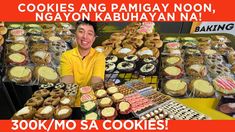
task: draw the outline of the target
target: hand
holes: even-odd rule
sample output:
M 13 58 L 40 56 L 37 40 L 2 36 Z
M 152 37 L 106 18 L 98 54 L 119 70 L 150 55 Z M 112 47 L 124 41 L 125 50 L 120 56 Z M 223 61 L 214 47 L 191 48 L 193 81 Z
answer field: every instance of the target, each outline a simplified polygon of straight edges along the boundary
M 92 78 L 91 76 L 91 84 L 102 82 L 103 82 L 103 79 L 100 77 L 93 76 Z
M 61 79 L 61 82 L 63 82 L 67 84 L 74 83 L 74 77 L 71 75 L 67 76 L 63 76 Z

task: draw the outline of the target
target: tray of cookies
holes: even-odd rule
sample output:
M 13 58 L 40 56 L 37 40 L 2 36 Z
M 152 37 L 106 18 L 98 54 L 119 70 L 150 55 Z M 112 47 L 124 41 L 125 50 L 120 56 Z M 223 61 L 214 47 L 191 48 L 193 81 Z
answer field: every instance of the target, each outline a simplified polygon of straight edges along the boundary
M 231 44 L 233 38 L 227 34 L 215 35 L 198 34 L 194 35 L 183 34 L 185 35 L 171 35 L 167 34 L 162 37 L 164 42 L 163 47 L 164 47 L 160 63 L 161 67 L 160 69 L 161 73 L 160 78 L 160 91 L 171 96 L 176 97 L 218 97 L 218 94 L 223 93 L 229 93 L 227 89 L 231 89 L 230 92 L 233 91 L 233 81 L 234 75 L 231 70 L 234 50 Z M 222 78 L 224 79 L 217 79 Z
M 54 85 L 53 83 L 47 83 L 40 86 L 39 85 L 39 89 L 34 92 L 31 98 L 27 100 L 24 107 L 15 113 L 12 117 L 12 119 L 40 119 L 38 120 L 47 119 L 53 119 L 51 118 L 58 119 L 70 119 L 72 114 L 72 107 L 74 107 L 75 101 L 76 96 L 72 95 L 69 95 L 65 92 L 69 89 L 75 89 L 76 86 L 76 92 L 78 89 L 78 85 L 74 84 L 68 84 L 66 85 L 62 83 L 58 83 Z
M 47 71 L 51 71 L 51 75 L 53 76 L 53 79 L 48 76 L 50 75 L 45 75 L 42 79 L 36 76 L 38 68 L 32 69 L 35 75 L 30 82 L 14 81 L 16 83 L 22 85 L 35 85 L 45 83 L 43 80 L 49 79 L 51 82 L 55 83 L 58 79 L 56 71 L 59 65 L 60 59 L 61 54 L 65 51 L 69 49 L 71 43 L 75 35 L 69 30 L 71 26 L 65 27 L 58 27 L 55 25 L 62 25 L 60 24 L 46 24 L 24 23 L 11 23 L 7 25 L 8 32 L 7 32 L 4 44 L 4 51 L 3 62 L 6 62 L 3 67 L 5 71 L 5 77 L 3 77 L 3 81 L 12 81 L 11 77 L 8 77 L 7 71 L 13 67 L 18 66 L 31 67 L 37 67 L 47 69 Z M 44 73 L 38 72 L 42 75 Z M 48 67 L 42 67 L 46 65 Z

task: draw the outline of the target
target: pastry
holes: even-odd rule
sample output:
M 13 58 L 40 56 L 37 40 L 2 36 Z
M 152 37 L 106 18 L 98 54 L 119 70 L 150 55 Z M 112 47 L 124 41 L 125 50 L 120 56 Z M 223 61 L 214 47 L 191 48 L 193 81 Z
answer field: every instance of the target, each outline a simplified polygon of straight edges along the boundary
M 78 84 L 74 83 L 68 83 L 70 84 L 66 84 L 66 89 L 76 89 L 77 90 L 79 86 Z
M 158 58 L 160 54 L 158 49 L 156 48 L 150 48 L 152 49 L 145 47 L 143 47 L 143 48 L 139 50 L 136 54 L 141 58 L 144 59 L 142 58 L 154 57 Z
M 176 66 L 169 66 L 165 68 L 164 67 L 163 74 L 164 74 L 166 78 L 173 79 L 177 79 L 182 77 L 183 75 L 183 71 L 180 67 Z
M 50 93 L 50 91 L 46 89 L 41 89 L 36 91 L 35 91 L 33 95 L 31 96 L 36 97 L 47 97 Z
M 113 87 L 108 87 L 107 89 L 107 93 L 111 95 L 118 92 L 119 91 L 117 87 L 115 86 L 111 86 Z
M 28 24 L 27 25 L 26 23 L 25 28 L 39 28 L 40 30 L 41 26 L 40 25 L 32 23 Z
M 34 73 L 34 77 L 35 77 L 37 81 L 38 79 L 40 83 L 48 83 L 46 82 L 56 83 L 59 79 L 59 77 L 55 70 L 49 67 L 45 66 L 39 66 L 35 68 Z
M 213 87 L 208 81 L 201 79 L 194 79 L 196 80 L 192 80 L 189 85 L 189 88 L 193 95 L 197 97 L 208 97 L 213 96 L 215 92 L 214 93 L 214 89 Z
M 96 111 L 97 107 L 96 103 L 93 101 L 88 101 L 84 103 L 82 103 L 81 107 L 81 111 L 85 112 L 86 113 Z
M 127 36 L 127 39 L 133 39 L 131 38 L 136 39 L 142 40 L 144 36 L 142 33 L 134 32 L 133 33 L 129 33 Z
M 26 106 L 24 107 L 15 113 L 11 119 L 16 120 L 23 120 L 32 119 L 36 111 L 36 109 L 34 107 L 30 106 Z
M 98 52 L 100 52 L 104 53 L 105 56 L 107 56 L 112 52 L 112 48 L 109 46 L 98 46 L 94 49 Z
M 108 107 L 112 106 L 113 102 L 111 98 L 107 97 L 100 99 L 99 103 L 99 107 L 104 108 L 104 107 Z
M 99 119 L 99 117 L 97 113 L 96 112 L 93 112 L 85 114 L 85 116 L 84 120 L 95 120 Z
M 134 71 L 135 67 L 135 64 L 130 62 L 122 61 L 124 62 L 120 62 L 117 66 L 117 69 L 122 72 L 130 72 Z
M 197 37 L 197 40 L 200 42 L 205 42 L 210 43 L 212 39 L 209 37 Z
M 16 24 L 10 24 L 8 25 L 8 29 L 21 29 L 25 26 L 22 24 L 18 24 L 14 23 Z
M 211 36 L 221 42 L 225 42 L 226 43 L 231 42 L 226 36 L 220 35 L 213 35 L 215 36 Z
M 182 52 L 180 49 L 168 49 L 167 53 L 166 51 L 167 55 L 172 56 L 181 56 Z
M 178 79 L 174 79 L 170 80 L 165 83 L 164 90 L 165 93 L 171 96 L 184 96 L 186 94 L 187 90 L 187 83 L 185 81 Z
M 106 96 L 107 96 L 107 94 L 106 90 L 102 89 L 100 89 L 95 92 L 95 96 L 98 98 L 102 98 Z
M 92 87 L 88 86 L 83 86 L 85 87 L 81 87 L 79 90 L 81 94 L 86 94 L 92 92 Z
M 63 40 L 67 43 L 71 44 L 72 48 L 73 46 L 72 42 L 73 43 L 74 42 L 75 34 L 71 34 L 69 35 L 65 35 L 61 36 L 62 40 Z
M 145 40 L 154 39 L 156 40 L 160 40 L 160 34 L 156 32 L 155 33 L 147 34 L 144 36 Z
M 185 51 L 186 55 L 195 56 L 201 56 L 201 54 L 200 50 L 196 49 L 194 49 L 188 48 L 190 49 L 186 49 L 186 53 Z
M 83 94 L 80 99 L 81 102 L 83 103 L 89 101 L 91 101 L 97 98 L 92 94 Z
M 106 89 L 107 88 L 108 88 L 116 85 L 115 84 L 112 80 L 108 80 L 110 81 L 105 81 L 105 85 L 104 83 Z
M 42 31 L 43 37 L 44 35 L 46 39 L 49 40 L 49 37 L 55 36 L 56 34 L 54 30 L 48 29 L 43 29 Z M 55 37 L 58 39 L 60 38 Z M 53 38 L 52 37 L 52 39 L 53 39 Z
M 60 61 L 62 53 L 66 51 L 61 51 L 63 52 L 54 52 L 53 57 L 53 58 L 55 61 L 56 62 L 59 64 L 60 64 Z
M 121 101 L 121 102 L 117 104 L 117 109 L 120 114 L 129 114 L 131 111 L 131 104 L 130 103 L 125 101 Z
M 101 115 L 102 119 L 109 120 L 114 120 L 116 118 L 117 114 L 117 112 L 115 108 L 111 107 L 107 107 L 101 110 Z
M 179 42 L 179 38 L 175 37 L 165 37 L 164 40 L 164 42 Z
M 204 62 L 203 56 L 188 56 L 185 62 L 185 65 L 188 66 L 195 64 L 203 64 Z
M 156 57 L 147 57 L 149 58 L 144 58 L 143 61 L 145 63 L 151 63 L 155 65 L 157 65 L 158 61 Z
M 125 47 L 129 45 L 131 45 L 135 48 L 141 47 L 143 44 L 144 43 L 142 39 L 134 38 L 130 38 L 125 40 L 122 42 L 123 47 Z M 116 45 L 116 47 L 117 47 L 117 46 Z
M 112 95 L 112 99 L 114 103 L 117 103 L 123 100 L 124 96 L 122 93 L 115 93 Z
M 60 101 L 60 97 L 56 96 L 51 96 L 47 98 L 46 98 L 44 102 L 43 103 L 44 106 L 52 105 L 53 106 L 57 106 L 58 105 Z
M 62 40 L 60 37 L 56 36 L 50 36 L 48 39 L 49 41 L 54 42 Z
M 208 49 L 204 51 L 205 56 L 206 55 L 210 55 L 217 54 L 217 51 L 212 49 Z
M 212 47 L 211 43 L 205 42 L 199 42 L 198 44 L 198 48 L 202 51 L 204 51 L 208 49 L 211 49 Z
M 165 48 L 169 50 L 174 49 L 180 49 L 181 48 L 181 44 L 177 42 L 170 42 L 165 44 Z
M 57 35 L 61 36 L 70 35 L 72 34 L 70 30 L 66 28 L 56 28 L 56 31 Z
M 118 57 L 113 55 L 110 55 L 106 57 L 106 63 L 116 63 L 118 61 Z
M 27 63 L 26 58 L 26 56 L 24 54 L 20 53 L 11 53 L 13 54 L 9 54 L 7 58 L 8 63 L 11 65 L 25 65 Z
M 148 64 L 143 64 L 145 65 L 141 66 L 140 70 L 140 74 L 145 75 L 152 75 L 156 72 L 156 68 L 154 64 L 150 63 L 146 63 Z
M 63 96 L 65 97 L 61 98 L 60 103 L 61 105 L 65 105 L 68 106 L 73 107 L 75 103 L 75 98 L 71 96 Z
M 197 44 L 196 42 L 186 42 L 182 43 L 182 46 L 186 48 L 194 48 L 198 45 Z
M 138 30 L 137 28 L 137 32 L 142 34 L 145 35 L 149 33 L 152 33 L 153 31 L 152 27 L 150 30 L 148 27 L 143 27 L 141 26 Z
M 186 70 L 188 75 L 195 77 L 203 77 L 207 75 L 207 70 L 205 65 L 197 64 L 192 64 L 194 65 L 190 65 L 187 69 L 188 70 Z
M 228 46 L 224 47 L 219 47 L 217 50 L 218 53 L 225 56 L 231 52 L 234 52 L 234 49 L 231 47 L 226 47 Z
M 92 83 L 92 89 L 95 91 L 100 89 L 104 89 L 104 83 L 103 82 L 100 82 L 96 83 Z
M 120 86 L 118 86 L 118 91 L 123 94 L 126 95 L 128 95 L 134 93 L 134 90 L 130 88 L 126 87 L 128 86 L 122 85 Z
M 224 63 L 223 58 L 221 55 L 217 54 L 212 54 L 214 55 L 209 55 L 205 57 L 206 63 L 209 65 L 220 64 Z
M 175 65 L 181 65 L 183 61 L 183 59 L 181 57 L 177 56 L 170 56 L 172 57 L 167 57 L 165 60 L 165 64 L 166 66 Z
M 41 35 L 42 31 L 42 29 L 36 28 L 31 28 L 27 29 L 27 34 L 30 35 Z
M 124 33 L 112 33 L 110 37 L 110 39 L 120 40 L 124 40 L 126 36 L 126 34 Z
M 5 35 L 6 34 L 8 29 L 6 27 L 2 26 L 0 28 L 0 35 Z
M 129 95 L 126 97 L 125 98 L 126 101 L 130 103 L 133 111 L 136 112 L 140 111 L 148 107 L 153 105 L 153 102 L 149 99 L 146 98 L 138 93 L 134 93 L 130 95 Z
M 225 94 L 234 94 L 235 92 L 235 83 L 234 79 L 228 76 L 219 76 L 213 80 L 213 84 L 216 90 Z
M 235 52 L 230 52 L 227 57 L 228 61 L 230 64 L 234 64 L 235 60 Z
M 127 55 L 129 56 L 125 56 L 124 59 L 125 61 L 130 62 L 137 62 L 139 60 L 138 56 L 134 55 Z
M 26 43 L 26 37 L 24 36 L 10 36 L 9 39 L 10 41 L 11 39 L 12 43 Z
M 14 30 L 10 30 L 9 33 L 11 36 L 21 36 L 25 35 L 25 30 L 21 29 L 12 29 Z
M 9 52 L 17 52 L 26 53 L 27 50 L 27 46 L 25 44 L 21 43 L 16 43 L 14 44 L 10 44 L 8 50 L 9 48 Z
M 64 89 L 66 86 L 66 84 L 62 82 L 55 84 L 55 89 Z
M 44 83 L 46 84 L 41 84 L 39 88 L 40 89 L 51 89 L 55 86 L 54 85 L 53 83 Z
M 54 107 L 49 105 L 50 106 L 44 106 L 38 109 L 36 113 L 35 114 L 35 118 L 40 120 L 51 119 L 52 119 L 55 108 Z
M 65 29 L 74 30 L 74 26 L 68 22 L 60 22 L 55 24 L 57 24 L 57 27 Z
M 116 66 L 114 63 L 106 63 L 105 72 L 107 73 L 111 73 L 115 70 Z
M 50 93 L 51 96 L 56 97 L 63 97 L 64 95 L 64 90 L 62 89 L 53 89 Z
M 215 65 L 210 65 L 209 68 L 208 68 L 210 72 L 213 77 L 217 77 L 219 75 L 230 75 L 231 73 L 229 68 L 222 64 L 213 64 Z
M 120 47 L 122 46 L 120 46 L 122 42 L 121 40 L 112 39 L 108 39 L 102 42 L 102 46 L 106 46 L 117 47 L 115 48 Z
M 39 65 L 45 65 L 50 63 L 51 61 L 51 54 L 49 52 L 45 51 L 38 51 L 34 52 L 31 56 L 31 60 L 34 64 Z
M 155 92 L 155 93 L 148 95 L 147 98 L 154 102 L 156 104 L 161 104 L 171 99 L 171 97 L 170 96 L 166 96 L 166 95 L 159 92 Z
M 193 37 L 181 37 L 181 41 L 188 42 L 197 42 L 197 39 Z
M 33 43 L 30 49 L 31 52 L 33 53 L 37 51 L 48 51 L 48 48 L 49 50 L 48 44 L 42 43 Z
M 25 105 L 28 106 L 32 106 L 37 108 L 38 107 L 42 104 L 44 100 L 43 97 L 37 96 L 38 97 L 33 97 L 28 100 L 27 101 Z
M 128 84 L 126 85 L 131 85 L 132 88 L 138 90 L 144 89 L 147 88 L 152 88 L 150 85 L 150 84 L 145 83 L 139 80 L 133 80 L 133 81 L 129 83 L 131 84 L 126 83 Z
M 64 93 L 65 96 L 69 96 L 76 97 L 77 95 L 77 90 L 75 89 L 66 89 Z
M 30 82 L 32 76 L 32 72 L 31 69 L 27 68 L 29 67 L 23 66 L 14 66 L 16 67 L 12 67 L 8 72 L 8 77 L 10 81 L 17 83 L 25 83 Z
M 136 51 L 136 50 L 132 45 L 128 45 L 128 46 L 121 48 L 123 47 L 119 47 L 114 50 L 113 51 L 112 53 L 118 57 L 120 58 L 124 58 L 125 56 L 134 54 Z
M 57 107 L 54 112 L 54 118 L 57 119 L 61 120 L 62 119 L 67 119 L 71 116 L 72 112 L 72 109 L 68 106 L 59 106 L 61 107 Z
M 144 46 L 148 47 L 149 48 L 161 48 L 163 46 L 163 42 L 161 40 L 149 39 L 150 40 L 146 40 L 144 44 Z
M 54 41 L 49 44 L 49 48 L 55 53 L 57 52 L 61 53 L 65 52 L 68 48 L 65 41 L 63 40 L 57 40 L 59 41 Z

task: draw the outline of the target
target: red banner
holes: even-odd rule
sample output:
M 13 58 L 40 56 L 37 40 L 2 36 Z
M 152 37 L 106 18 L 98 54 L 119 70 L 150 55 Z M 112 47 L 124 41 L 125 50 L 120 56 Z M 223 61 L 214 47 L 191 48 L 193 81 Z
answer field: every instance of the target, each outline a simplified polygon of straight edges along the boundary
M 225 21 L 235 21 L 234 9 L 233 0 L 226 1 L 216 0 L 199 0 L 195 1 L 189 0 L 180 1 L 176 0 L 149 0 L 148 2 L 144 1 L 136 0 L 120 0 L 116 1 L 112 0 L 107 1 L 95 0 L 97 1 L 89 0 L 84 1 L 72 0 L 61 0 L 57 1 L 51 0 L 45 0 L 41 1 L 35 0 L 8 0 L 5 2 L 0 4 L 0 21 L 17 22 L 49 21 L 76 21 L 82 19 L 89 19 L 95 21 L 161 21 Z
M 214 121 L 208 121 L 210 120 L 204 121 L 171 121 L 173 120 L 168 121 L 160 120 L 156 121 L 152 120 L 127 120 L 123 121 L 117 120 L 99 120 L 95 121 L 77 120 L 28 120 L 30 121 L 22 120 L 1 120 L 0 123 L 0 131 L 3 132 L 8 132 L 12 131 L 17 132 L 21 132 L 25 131 L 29 132 L 34 131 L 51 131 L 49 132 L 60 131 L 76 132 L 79 131 L 115 131 L 113 130 L 120 131 L 157 131 L 170 131 L 174 132 L 177 131 L 186 132 L 191 131 L 189 132 L 208 131 L 233 131 L 235 127 L 235 125 L 234 127 L 235 121 L 218 121 L 220 120 Z

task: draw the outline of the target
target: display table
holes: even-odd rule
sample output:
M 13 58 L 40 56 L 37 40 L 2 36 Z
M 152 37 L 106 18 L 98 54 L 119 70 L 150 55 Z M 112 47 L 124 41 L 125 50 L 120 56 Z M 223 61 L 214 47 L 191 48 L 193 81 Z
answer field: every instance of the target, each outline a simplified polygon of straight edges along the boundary
M 217 105 L 219 101 L 218 99 L 214 98 L 189 98 L 185 99 L 178 99 L 176 100 L 186 105 L 187 106 L 192 108 L 200 112 L 209 116 L 213 120 L 233 120 L 235 119 L 231 117 L 216 110 Z

